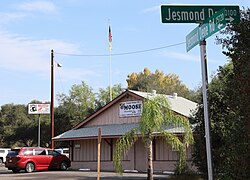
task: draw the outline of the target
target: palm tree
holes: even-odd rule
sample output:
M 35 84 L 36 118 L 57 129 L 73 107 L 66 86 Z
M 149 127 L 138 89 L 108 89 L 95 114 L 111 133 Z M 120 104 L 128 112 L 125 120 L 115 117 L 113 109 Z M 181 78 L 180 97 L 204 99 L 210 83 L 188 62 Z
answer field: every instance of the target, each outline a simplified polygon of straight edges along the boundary
M 186 149 L 189 145 L 193 143 L 193 136 L 192 131 L 190 127 L 188 119 L 182 116 L 174 114 L 169 105 L 166 97 L 159 95 L 157 97 L 145 99 L 143 106 L 143 110 L 140 122 L 138 128 L 133 129 L 120 138 L 118 139 L 114 153 L 114 165 L 116 172 L 122 174 L 122 166 L 121 162 L 123 153 L 126 153 L 140 137 L 143 139 L 147 149 L 147 156 L 148 160 L 147 169 L 147 179 L 152 180 L 153 178 L 152 148 L 153 137 L 157 135 L 158 136 L 162 137 L 165 141 L 179 152 L 179 161 L 177 169 L 177 173 L 181 173 L 185 170 L 186 154 Z M 171 132 L 166 131 L 166 127 L 182 127 L 184 132 L 182 140 L 175 134 Z

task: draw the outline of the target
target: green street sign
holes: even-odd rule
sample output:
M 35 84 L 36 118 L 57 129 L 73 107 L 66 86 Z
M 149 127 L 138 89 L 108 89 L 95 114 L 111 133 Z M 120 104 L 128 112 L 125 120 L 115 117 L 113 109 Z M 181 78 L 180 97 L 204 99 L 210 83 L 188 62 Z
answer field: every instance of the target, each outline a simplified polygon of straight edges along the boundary
M 187 52 L 197 45 L 198 45 L 200 41 L 199 32 L 199 27 L 196 28 L 189 33 L 186 37 L 186 50 Z
M 161 8 L 162 23 L 203 23 L 207 22 L 207 19 L 217 12 L 224 8 L 225 8 L 225 12 L 224 13 L 226 22 L 229 23 L 238 23 L 240 20 L 240 15 L 239 6 L 226 6 L 228 5 L 223 6 L 219 6 L 215 5 L 216 6 L 190 5 L 162 5 Z
M 201 41 L 209 37 L 222 29 L 226 26 L 226 22 L 224 12 L 225 12 L 224 8 L 209 18 L 207 20 L 208 23 L 202 24 L 204 25 L 199 26 L 189 33 L 186 37 L 186 48 L 187 52 L 197 45 Z

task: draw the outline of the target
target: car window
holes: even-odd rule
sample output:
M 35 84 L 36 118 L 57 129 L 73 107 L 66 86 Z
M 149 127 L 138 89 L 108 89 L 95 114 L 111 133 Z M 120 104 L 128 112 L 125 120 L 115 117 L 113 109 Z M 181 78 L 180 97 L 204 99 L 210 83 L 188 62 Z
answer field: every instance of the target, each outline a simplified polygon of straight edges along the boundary
M 9 157 L 13 157 L 17 155 L 18 155 L 19 151 L 20 151 L 20 149 L 17 149 L 9 151 L 7 156 Z
M 0 150 L 0 153 L 5 153 L 5 150 Z
M 43 155 L 41 153 L 45 150 L 43 149 L 35 149 L 35 155 Z M 45 153 L 46 155 L 46 152 Z
M 27 149 L 23 151 L 23 154 L 26 155 L 33 155 L 33 150 L 31 149 Z
M 60 153 L 56 151 L 52 150 L 48 150 L 48 155 L 57 156 L 55 155 L 60 155 Z
M 44 150 L 40 152 L 41 153 L 37 155 L 46 155 L 46 150 Z

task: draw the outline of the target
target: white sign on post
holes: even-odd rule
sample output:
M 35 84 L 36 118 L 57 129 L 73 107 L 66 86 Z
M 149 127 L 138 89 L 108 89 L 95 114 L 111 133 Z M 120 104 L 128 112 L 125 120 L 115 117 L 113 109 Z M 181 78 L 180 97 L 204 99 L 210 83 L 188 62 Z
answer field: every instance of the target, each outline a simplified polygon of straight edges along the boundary
M 50 104 L 29 104 L 28 107 L 28 114 L 50 114 Z

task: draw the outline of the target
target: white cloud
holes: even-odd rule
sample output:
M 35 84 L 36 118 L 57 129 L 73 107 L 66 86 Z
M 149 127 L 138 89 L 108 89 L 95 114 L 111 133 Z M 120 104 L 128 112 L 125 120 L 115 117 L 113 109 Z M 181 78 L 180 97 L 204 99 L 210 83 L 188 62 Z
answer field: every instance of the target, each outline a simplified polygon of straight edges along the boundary
M 31 16 L 31 12 L 39 12 L 47 14 L 49 13 L 53 13 L 57 12 L 56 7 L 52 2 L 42 1 L 32 1 L 28 2 L 25 2 L 21 4 L 15 4 L 13 7 L 18 11 L 12 12 L 0 12 L 0 26 L 2 26 L 8 23 L 14 22 L 21 19 L 26 17 Z
M 164 52 L 164 54 L 162 54 L 170 59 L 176 59 L 186 61 L 190 61 L 199 63 L 200 61 L 200 56 L 196 55 L 191 55 L 187 53 L 171 52 Z M 210 64 L 211 63 L 218 64 L 222 63 L 220 61 L 212 59 L 209 59 Z
M 1 12 L 0 15 L 0 24 L 3 24 L 18 20 L 19 19 L 23 18 L 27 16 L 27 14 L 23 13 L 5 13 Z
M 199 56 L 191 55 L 186 53 L 170 52 L 165 52 L 164 54 L 169 57 L 176 59 L 187 61 L 199 62 L 200 60 L 199 61 L 200 57 Z
M 160 6 L 154 6 L 143 10 L 143 13 L 153 13 L 151 12 L 155 13 L 159 13 L 160 11 Z
M 55 73 L 58 73 L 60 77 L 62 82 L 73 80 L 86 79 L 86 77 L 97 77 L 102 76 L 96 72 L 97 71 L 87 69 L 77 68 L 71 69 L 73 68 L 64 67 L 63 64 L 61 68 L 57 68 L 55 69 Z M 82 77 L 84 78 L 81 78 Z
M 32 11 L 46 13 L 52 13 L 56 12 L 56 7 L 52 2 L 46 1 L 28 1 L 30 2 L 25 2 L 21 4 L 20 3 L 17 7 L 22 10 L 28 11 Z
M 0 68 L 10 71 L 17 72 L 21 72 L 34 74 L 39 75 L 42 77 L 47 77 L 50 73 L 50 52 L 53 47 L 56 51 L 71 54 L 78 54 L 80 53 L 78 49 L 77 45 L 58 40 L 49 39 L 47 40 L 36 40 L 25 37 L 15 34 L 14 35 L 6 32 L 0 32 Z M 82 77 L 95 74 L 92 70 L 87 71 L 83 71 L 83 69 L 77 68 L 73 68 L 75 67 L 69 68 L 63 67 L 63 79 L 67 80 L 74 79 L 78 79 Z

